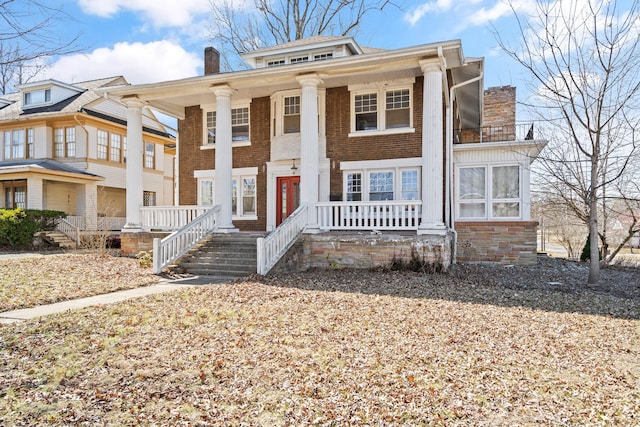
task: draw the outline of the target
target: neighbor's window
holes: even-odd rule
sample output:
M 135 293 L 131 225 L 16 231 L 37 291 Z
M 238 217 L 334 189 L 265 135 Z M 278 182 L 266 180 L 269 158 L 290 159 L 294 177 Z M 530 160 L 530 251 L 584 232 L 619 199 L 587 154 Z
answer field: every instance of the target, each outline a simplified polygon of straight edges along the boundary
M 67 128 L 58 128 L 54 129 L 54 153 L 55 157 L 61 158 L 68 157 L 75 157 L 76 152 L 76 148 L 75 127 L 69 127 Z
M 144 191 L 143 194 L 143 206 L 156 206 L 156 192 L 150 191 Z
M 29 157 L 33 157 L 33 140 L 34 138 L 33 129 L 22 129 L 18 130 L 4 131 L 4 160 L 17 159 L 24 159 Z
M 101 130 L 97 130 L 97 159 L 108 160 L 108 153 L 109 139 L 108 132 Z
M 145 168 L 153 169 L 155 166 L 155 145 L 151 143 L 145 143 L 144 165 Z
M 110 138 L 110 160 L 116 162 L 120 162 L 121 160 L 122 142 L 122 138 L 120 134 L 111 133 Z
M 21 181 L 23 182 L 11 185 L 5 184 L 4 188 L 5 196 L 5 208 L 10 209 L 22 208 L 25 209 L 27 208 L 26 201 L 26 181 Z
M 284 98 L 284 117 L 283 121 L 284 125 L 284 134 L 296 133 L 300 133 L 300 114 L 301 96 L 290 96 Z
M 35 104 L 39 104 L 46 103 L 51 101 L 51 89 L 40 89 L 42 90 L 37 90 L 25 93 L 24 96 L 24 106 Z

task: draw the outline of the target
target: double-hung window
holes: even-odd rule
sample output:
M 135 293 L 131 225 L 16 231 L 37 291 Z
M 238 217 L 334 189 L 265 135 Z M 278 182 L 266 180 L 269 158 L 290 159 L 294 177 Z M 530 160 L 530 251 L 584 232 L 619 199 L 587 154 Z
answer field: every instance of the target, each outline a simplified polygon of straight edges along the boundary
M 283 120 L 284 126 L 284 134 L 296 133 L 300 133 L 300 116 L 301 96 L 288 96 L 284 98 L 284 116 Z
M 407 132 L 413 132 L 412 106 L 413 88 L 413 81 L 406 80 L 396 84 L 387 85 L 380 83 L 348 86 L 351 93 L 351 132 L 350 136 L 369 135 L 373 132 L 386 132 L 390 133 Z
M 126 155 L 126 137 L 120 134 L 99 129 L 97 132 L 97 159 L 106 160 L 119 163 L 124 163 Z
M 18 130 L 4 131 L 4 160 L 17 159 L 23 159 L 33 157 L 34 129 L 20 129 Z
M 249 106 L 234 108 L 231 111 L 232 133 L 232 143 L 235 145 L 246 145 L 250 140 L 250 121 Z M 215 146 L 216 140 L 216 111 L 207 111 L 205 119 L 206 125 L 205 146 L 208 145 L 212 147 Z
M 76 153 L 76 138 L 75 127 L 69 127 L 65 128 L 54 128 L 54 153 L 55 157 L 61 158 L 68 157 L 75 157 Z
M 256 215 L 256 177 L 252 176 L 250 177 L 235 177 L 232 181 L 232 209 L 233 215 L 240 216 L 251 216 Z
M 155 168 L 155 144 L 151 143 L 145 143 L 144 166 L 146 168 L 152 169 Z
M 378 172 L 369 172 L 369 200 L 373 201 L 392 200 L 394 199 L 394 186 L 393 171 L 382 171 Z
M 521 198 L 522 192 L 521 188 L 520 165 L 479 165 L 458 168 L 457 209 L 458 219 L 465 220 L 508 219 L 519 219 L 522 215 L 521 208 L 522 202 Z

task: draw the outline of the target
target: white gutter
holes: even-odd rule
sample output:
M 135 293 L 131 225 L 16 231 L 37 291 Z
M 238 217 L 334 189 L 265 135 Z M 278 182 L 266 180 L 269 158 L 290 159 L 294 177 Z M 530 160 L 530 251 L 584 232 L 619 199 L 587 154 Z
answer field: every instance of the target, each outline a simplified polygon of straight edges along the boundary
M 454 208 L 454 203 L 451 188 L 452 184 L 453 154 L 453 131 L 452 127 L 453 119 L 453 111 L 454 91 L 458 88 L 483 79 L 483 72 L 481 71 L 479 76 L 473 78 L 455 85 L 449 89 L 449 102 L 446 109 L 446 129 L 447 159 L 446 170 L 447 180 L 446 193 L 445 197 L 447 201 L 445 208 L 445 212 L 450 229 L 454 232 L 454 242 L 452 258 L 452 263 L 456 263 L 457 251 L 457 234 L 455 230 L 455 225 L 453 212 Z M 480 111 L 480 116 L 482 119 L 482 111 Z

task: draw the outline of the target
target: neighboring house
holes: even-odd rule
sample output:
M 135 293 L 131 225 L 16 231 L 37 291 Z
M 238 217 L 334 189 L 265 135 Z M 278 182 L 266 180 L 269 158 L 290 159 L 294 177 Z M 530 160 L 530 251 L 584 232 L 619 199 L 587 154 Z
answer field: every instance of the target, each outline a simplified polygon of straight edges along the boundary
M 179 118 L 179 140 L 178 149 L 179 205 L 220 205 L 217 232 L 250 231 L 272 233 L 300 206 L 305 206 L 306 265 L 369 265 L 360 261 L 347 261 L 351 257 L 376 258 L 378 263 L 415 251 L 448 264 L 454 259 L 473 262 L 530 263 L 536 260 L 536 223 L 530 219 L 529 166 L 546 143 L 535 139 L 532 125 L 515 126 L 515 87 L 483 89 L 483 58 L 465 58 L 458 40 L 391 50 L 370 49 L 359 46 L 352 38 L 318 36 L 242 55 L 254 69 L 220 74 L 218 54 L 212 47 L 205 50 L 205 75 L 181 80 L 108 89 L 109 95 L 129 104 L 132 118 L 141 106 L 149 106 Z M 138 212 L 127 211 L 127 222 L 140 224 Z
M 124 225 L 126 200 L 127 124 L 127 109 L 120 101 L 110 99 L 95 90 L 128 84 L 122 76 L 69 84 L 54 80 L 48 80 L 24 84 L 17 87 L 19 92 L 0 96 L 0 189 L 2 196 L 0 207 L 57 210 L 66 212 L 70 221 L 84 229 L 94 229 L 98 226 L 119 229 Z M 149 110 L 141 123 L 145 150 L 137 152 L 144 167 L 144 183 L 139 189 L 142 205 L 174 205 L 174 178 L 175 140 Z M 111 218 L 109 224 L 99 223 L 98 218 Z

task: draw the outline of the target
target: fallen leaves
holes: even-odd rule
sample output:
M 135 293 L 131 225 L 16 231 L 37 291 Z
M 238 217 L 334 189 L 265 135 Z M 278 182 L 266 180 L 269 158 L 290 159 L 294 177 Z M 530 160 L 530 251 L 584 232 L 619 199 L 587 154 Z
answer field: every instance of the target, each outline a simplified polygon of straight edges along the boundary
M 16 309 L 106 293 L 124 289 L 129 289 L 152 284 L 158 281 L 158 277 L 152 274 L 151 269 L 140 267 L 135 259 L 107 255 L 85 254 L 52 254 L 35 257 L 0 259 L 0 312 Z
M 485 279 L 480 275 L 464 278 L 459 275 L 427 275 L 357 271 L 321 271 L 253 279 L 231 285 L 211 285 L 76 311 L 0 328 L 0 424 L 17 425 L 53 424 L 240 425 L 636 425 L 640 406 L 640 320 L 628 314 L 638 312 L 640 301 L 620 292 L 581 291 L 572 306 L 572 294 L 529 283 L 501 285 L 501 269 Z M 620 317 L 586 313 L 586 307 L 596 305 L 595 313 L 616 312 Z

